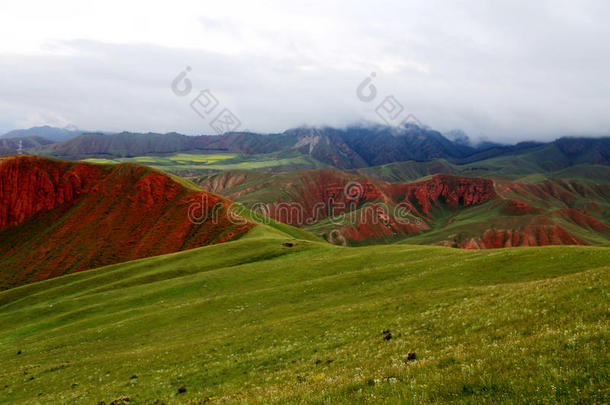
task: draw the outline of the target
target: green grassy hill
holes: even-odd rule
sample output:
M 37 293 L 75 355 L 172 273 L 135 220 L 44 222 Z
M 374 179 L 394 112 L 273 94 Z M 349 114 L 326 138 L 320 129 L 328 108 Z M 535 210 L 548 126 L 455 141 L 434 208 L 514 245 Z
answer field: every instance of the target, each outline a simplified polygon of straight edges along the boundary
M 352 171 L 353 173 L 372 178 L 392 182 L 405 182 L 419 180 L 435 174 L 443 173 L 469 177 L 483 177 L 493 179 L 511 180 L 534 183 L 549 179 L 576 180 L 587 180 L 605 184 L 610 183 L 610 166 L 587 164 L 579 164 L 556 170 L 546 170 L 536 156 L 531 155 L 503 156 L 461 165 L 451 163 L 443 159 L 438 159 L 425 162 L 408 161 L 402 162 L 396 162 L 384 165 L 364 168 Z
M 401 245 L 347 248 L 287 237 L 278 229 L 261 226 L 237 241 L 105 267 L 0 292 L 0 403 L 108 403 L 125 396 L 131 403 L 286 403 L 423 402 L 454 403 L 554 403 L 561 402 L 602 403 L 608 401 L 609 358 L 607 349 L 610 249 L 601 247 L 551 247 L 469 251 L 437 247 Z M 292 248 L 284 245 L 286 241 L 297 242 Z

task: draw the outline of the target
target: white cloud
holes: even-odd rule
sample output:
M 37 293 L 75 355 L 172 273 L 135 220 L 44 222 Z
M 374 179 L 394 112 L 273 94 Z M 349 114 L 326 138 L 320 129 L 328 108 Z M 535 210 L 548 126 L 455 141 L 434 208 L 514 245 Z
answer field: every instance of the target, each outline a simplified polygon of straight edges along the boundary
M 195 89 L 210 88 L 225 106 L 236 112 L 246 128 L 267 133 L 302 124 L 340 125 L 363 119 L 374 119 L 373 105 L 362 103 L 355 96 L 355 87 L 372 71 L 377 73 L 374 83 L 381 95 L 392 94 L 425 124 L 443 130 L 459 127 L 473 135 L 512 141 L 534 137 L 546 138 L 568 134 L 608 134 L 610 126 L 610 54 L 609 2 L 602 1 L 567 2 L 483 1 L 444 2 L 439 1 L 327 2 L 234 1 L 230 2 L 180 1 L 164 4 L 157 2 L 22 1 L 0 3 L 0 121 L 5 127 L 66 122 L 90 129 L 213 133 L 189 107 L 188 100 L 175 97 L 169 89 L 169 83 L 187 64 L 193 69 L 190 75 Z

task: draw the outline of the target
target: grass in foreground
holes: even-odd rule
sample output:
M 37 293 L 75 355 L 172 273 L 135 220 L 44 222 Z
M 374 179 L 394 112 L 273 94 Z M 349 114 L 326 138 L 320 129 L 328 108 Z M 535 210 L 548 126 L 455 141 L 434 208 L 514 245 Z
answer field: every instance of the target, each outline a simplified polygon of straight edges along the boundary
M 0 403 L 95 403 L 127 396 L 132 403 L 240 402 L 245 403 L 298 402 L 453 403 L 553 403 L 562 402 L 603 403 L 609 401 L 608 298 L 610 248 L 555 247 L 470 251 L 424 246 L 385 246 L 342 248 L 300 239 L 294 247 L 284 247 L 285 238 L 259 230 L 237 241 L 102 268 L 0 292 Z

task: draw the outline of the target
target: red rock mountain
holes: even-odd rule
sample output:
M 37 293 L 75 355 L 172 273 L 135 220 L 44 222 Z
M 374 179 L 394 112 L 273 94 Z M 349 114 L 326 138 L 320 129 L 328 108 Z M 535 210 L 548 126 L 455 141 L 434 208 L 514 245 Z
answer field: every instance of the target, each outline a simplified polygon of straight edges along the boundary
M 227 241 L 239 237 L 253 227 L 253 223 L 227 216 L 226 212 L 230 202 L 222 197 L 189 188 L 165 174 L 138 165 L 126 164 L 111 166 L 69 162 L 33 157 L 20 156 L 0 159 L 0 289 L 100 266 Z M 202 213 L 207 209 L 208 221 L 203 221 Z
M 317 170 L 263 175 L 252 172 L 226 172 L 202 177 L 197 181 L 204 189 L 219 193 L 284 223 L 306 228 L 337 244 L 354 244 L 384 242 L 403 240 L 407 243 L 428 243 L 472 249 L 559 244 L 587 244 L 610 239 L 610 229 L 604 220 L 610 201 L 610 186 L 583 182 L 555 180 L 532 184 L 439 174 L 421 181 L 405 184 L 390 183 L 336 170 Z
M 484 179 L 474 179 L 449 175 L 438 175 L 420 182 L 405 184 L 396 184 L 367 178 L 331 169 L 325 169 L 264 176 L 252 173 L 222 173 L 202 178 L 198 182 L 204 189 L 220 193 L 230 198 L 243 202 L 270 217 L 288 224 L 301 227 L 313 226 L 320 221 L 345 215 L 325 236 L 332 242 L 340 243 L 395 239 L 421 233 L 430 229 L 437 211 L 456 211 L 462 208 L 480 204 L 496 198 L 493 181 Z

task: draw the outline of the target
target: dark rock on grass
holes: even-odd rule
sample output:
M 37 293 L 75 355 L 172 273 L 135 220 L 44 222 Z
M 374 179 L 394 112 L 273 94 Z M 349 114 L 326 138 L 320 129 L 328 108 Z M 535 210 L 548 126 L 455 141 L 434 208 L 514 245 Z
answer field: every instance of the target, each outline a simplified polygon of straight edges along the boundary
M 393 336 L 392 335 L 390 330 L 388 329 L 386 329 L 382 331 L 383 337 L 383 339 L 387 341 L 392 339 Z
M 19 355 L 23 352 L 20 350 L 19 350 L 17 351 L 17 355 Z
M 284 241 L 283 246 L 288 247 L 292 247 L 296 246 L 296 242 L 285 242 Z
M 139 377 L 137 375 L 133 375 L 129 378 L 132 379 L 136 379 Z
M 186 392 L 187 391 L 185 386 L 183 385 L 181 385 L 178 389 L 178 393 L 180 393 L 181 394 Z
M 407 355 L 406 359 L 405 357 L 405 362 L 413 361 L 416 360 L 416 353 L 414 352 L 409 352 Z

